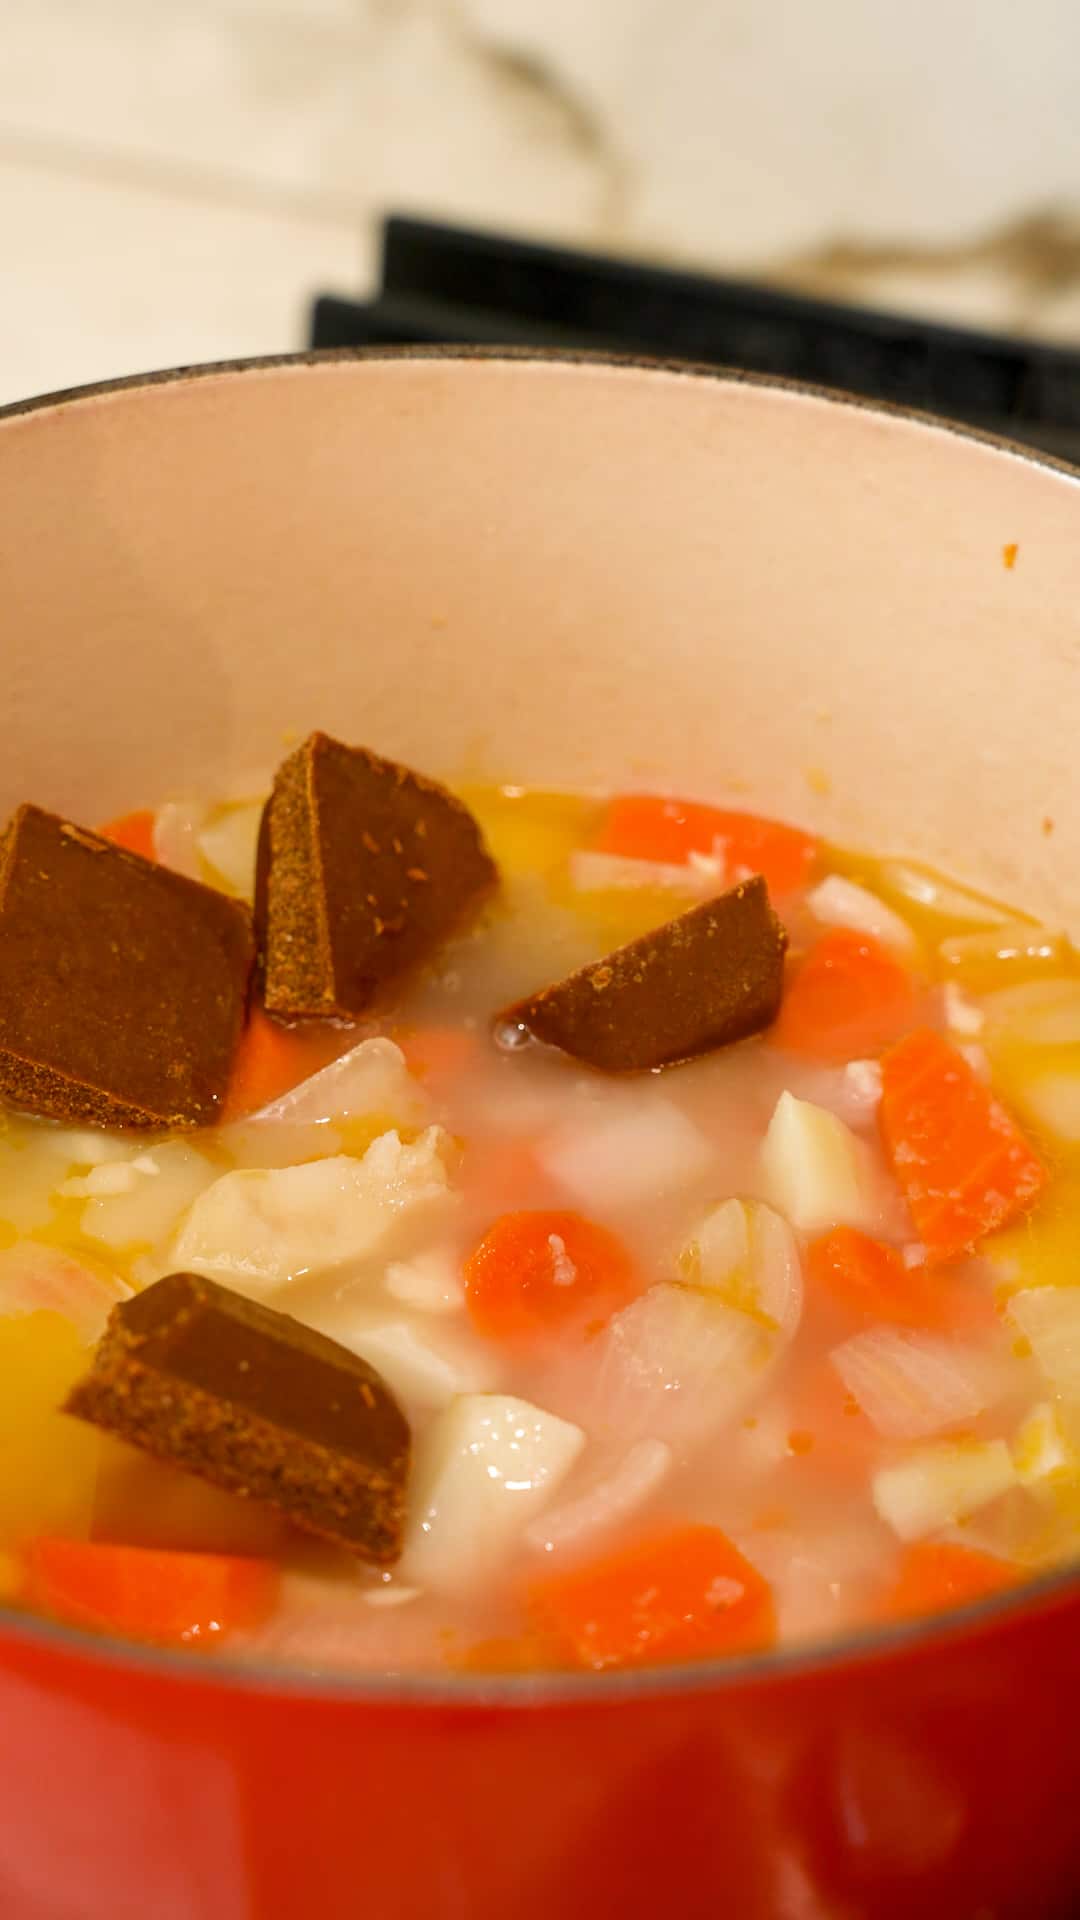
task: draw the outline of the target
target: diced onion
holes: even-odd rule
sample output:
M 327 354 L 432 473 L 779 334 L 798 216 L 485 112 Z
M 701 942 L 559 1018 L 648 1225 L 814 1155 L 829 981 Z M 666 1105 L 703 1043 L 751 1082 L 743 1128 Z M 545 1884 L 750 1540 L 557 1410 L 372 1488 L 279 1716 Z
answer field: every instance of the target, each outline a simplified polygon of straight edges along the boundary
M 600 1358 L 594 1393 L 595 1425 L 622 1442 L 653 1436 L 681 1449 L 700 1444 L 741 1411 L 760 1384 L 781 1343 L 753 1319 L 696 1289 L 660 1282 L 615 1316 L 591 1350 Z
M 975 1418 L 987 1404 L 985 1385 L 979 1378 L 978 1357 L 963 1353 L 949 1342 L 931 1335 L 876 1325 L 848 1339 L 830 1352 L 830 1361 L 839 1378 L 880 1434 L 892 1439 L 915 1439 L 938 1433 Z
M 885 861 L 878 870 L 886 890 L 915 905 L 949 920 L 968 921 L 972 926 L 987 927 L 1005 924 L 1011 917 L 1007 909 L 987 896 L 944 879 L 932 870 L 909 862 Z
M 1025 923 L 1014 923 L 975 933 L 950 936 L 941 942 L 938 949 L 939 960 L 947 975 L 976 992 L 1006 986 L 1013 980 L 1018 982 L 1040 974 L 1060 971 L 1066 958 L 1067 944 L 1063 934 Z
M 1038 1365 L 1048 1382 L 1067 1398 L 1080 1398 L 1080 1286 L 1027 1288 L 1019 1291 L 1008 1300 L 1008 1316 L 1028 1341 Z
M 725 883 L 724 866 L 721 860 L 700 854 L 683 865 L 633 858 L 587 850 L 571 853 L 569 865 L 571 884 L 579 892 L 634 890 L 640 888 L 669 889 L 694 897 L 708 897 L 723 890 Z
M 558 1129 L 541 1146 L 536 1156 L 544 1169 L 556 1182 L 590 1208 L 616 1208 L 628 1203 L 647 1204 L 661 1195 L 692 1183 L 706 1171 L 713 1157 L 709 1142 L 689 1117 L 667 1099 L 656 1097 L 608 1106 Z
M 790 1339 L 799 1324 L 803 1302 L 802 1268 L 795 1237 L 784 1218 L 762 1202 L 734 1198 L 712 1209 L 684 1244 L 678 1258 L 679 1275 L 684 1284 L 703 1288 L 730 1306 L 757 1318 Z
M 920 953 L 920 944 L 913 930 L 901 916 L 870 891 L 838 874 L 828 876 L 807 895 L 806 906 L 822 925 L 847 929 L 867 935 L 909 964 L 917 960 Z
M 197 845 L 201 855 L 213 872 L 221 877 L 235 894 L 249 900 L 253 897 L 257 845 L 264 803 L 258 801 L 228 808 L 198 833 Z
M 375 1037 L 365 1040 L 245 1119 L 246 1127 L 276 1122 L 294 1125 L 324 1124 L 357 1116 L 376 1115 L 400 1126 L 419 1124 L 427 1113 L 427 1101 L 419 1085 L 408 1070 L 403 1053 L 390 1039 Z
M 865 1148 L 836 1115 L 784 1091 L 777 1102 L 762 1148 L 762 1167 L 770 1198 L 793 1226 L 802 1231 L 816 1232 L 835 1225 L 866 1225 L 872 1209 L 864 1174 Z
M 956 1524 L 1018 1483 L 1008 1444 L 1001 1438 L 986 1442 L 970 1441 L 943 1443 L 917 1450 L 900 1464 L 880 1469 L 873 1477 L 872 1490 L 876 1511 L 902 1540 L 914 1540 Z
M 204 806 L 188 801 L 172 801 L 162 804 L 155 816 L 153 830 L 154 858 L 177 873 L 193 878 L 201 878 L 198 838 L 205 815 Z
M 26 1240 L 0 1252 L 0 1315 L 19 1315 L 42 1311 L 56 1312 L 69 1321 L 89 1346 L 99 1340 L 112 1307 L 131 1296 L 131 1289 L 118 1276 L 89 1267 L 49 1244 Z
M 610 1474 L 593 1483 L 585 1492 L 548 1512 L 525 1529 L 525 1544 L 538 1551 L 557 1554 L 620 1524 L 649 1500 L 670 1470 L 673 1456 L 669 1447 L 659 1440 L 645 1439 L 634 1444 Z

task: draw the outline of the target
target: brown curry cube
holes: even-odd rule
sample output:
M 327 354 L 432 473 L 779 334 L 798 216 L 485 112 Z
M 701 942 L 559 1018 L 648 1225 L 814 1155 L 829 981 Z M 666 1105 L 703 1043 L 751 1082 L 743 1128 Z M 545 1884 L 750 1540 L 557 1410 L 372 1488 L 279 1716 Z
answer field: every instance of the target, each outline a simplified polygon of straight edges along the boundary
M 250 914 L 244 905 L 30 804 L 18 809 L 0 840 L 0 1097 L 20 1108 L 69 1123 L 141 1128 L 190 1127 L 212 1121 L 224 1097 L 244 1015 L 254 946 Z
M 261 824 L 255 906 L 262 997 L 267 1011 L 281 1019 L 352 1017 L 364 1011 L 382 986 L 427 958 L 498 875 L 472 814 L 442 786 L 365 749 L 345 745 L 316 732 L 280 766 Z
M 590 1065 L 611 1072 L 643 1070 L 674 1064 L 746 1037 L 771 1024 L 779 1010 L 787 934 L 771 908 L 764 879 L 759 874 L 512 1006 L 497 1017 L 500 1028 L 516 1027 Z
M 239 1496 L 265 1503 L 296 1525 L 379 1565 L 391 1564 L 401 1552 L 411 1437 L 408 1422 L 382 1377 L 361 1358 L 288 1316 L 196 1275 L 174 1272 L 114 1309 L 89 1374 L 74 1387 L 64 1408 L 159 1458 Z

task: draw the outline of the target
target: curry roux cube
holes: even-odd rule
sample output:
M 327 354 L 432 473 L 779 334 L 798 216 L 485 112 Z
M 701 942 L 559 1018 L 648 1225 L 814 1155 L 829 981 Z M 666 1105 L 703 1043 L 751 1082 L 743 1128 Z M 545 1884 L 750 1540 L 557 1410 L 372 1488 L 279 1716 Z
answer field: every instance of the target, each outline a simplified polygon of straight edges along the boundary
M 379 1565 L 391 1564 L 401 1553 L 411 1430 L 396 1400 L 377 1372 L 358 1356 L 288 1316 L 190 1273 L 173 1273 L 114 1309 L 88 1375 L 73 1387 L 64 1409 L 227 1491 L 268 1504 L 298 1526 Z
M 314 732 L 280 767 L 261 821 L 255 911 L 262 998 L 268 1012 L 279 1018 L 348 1018 L 365 1011 L 381 985 L 427 958 L 498 874 L 469 810 L 440 785 L 370 752 Z
M 244 1017 L 254 947 L 250 915 L 244 905 L 30 804 L 17 810 L 0 840 L 0 1097 L 23 1109 L 69 1123 L 141 1128 L 191 1127 L 212 1121 L 223 1099 Z
M 611 1072 L 645 1070 L 673 1064 L 751 1035 L 773 1022 L 780 1007 L 787 934 L 770 906 L 765 881 L 759 874 L 503 1011 L 497 1027 L 518 1027 L 589 1065 Z

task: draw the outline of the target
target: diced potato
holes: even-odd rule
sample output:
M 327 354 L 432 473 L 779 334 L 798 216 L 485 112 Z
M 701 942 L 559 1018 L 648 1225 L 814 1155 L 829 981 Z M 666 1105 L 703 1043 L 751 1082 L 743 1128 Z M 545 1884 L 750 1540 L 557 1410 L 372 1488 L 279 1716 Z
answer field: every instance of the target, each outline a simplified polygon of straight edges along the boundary
M 709 1142 L 690 1118 L 666 1098 L 654 1096 L 605 1102 L 579 1120 L 571 1120 L 549 1137 L 536 1155 L 545 1171 L 589 1210 L 617 1208 L 628 1203 L 646 1204 L 663 1194 L 692 1184 L 707 1170 L 713 1156 Z
M 583 1430 L 521 1399 L 495 1394 L 462 1396 L 435 1420 L 421 1443 L 410 1496 L 410 1516 L 402 1573 L 407 1580 L 445 1589 L 465 1589 L 492 1570 L 514 1548 L 525 1528 L 560 1487 L 586 1445 Z
M 360 1160 L 343 1155 L 304 1165 L 271 1170 L 236 1170 L 221 1177 L 197 1198 L 176 1240 L 173 1256 L 176 1267 L 211 1276 L 255 1297 L 265 1297 L 298 1276 L 332 1268 L 375 1252 L 407 1217 L 448 1198 L 445 1134 L 433 1127 L 412 1144 L 404 1145 L 393 1130 L 377 1139 Z
M 729 1305 L 760 1320 L 768 1327 L 790 1336 L 800 1322 L 803 1294 L 801 1264 L 795 1239 L 786 1221 L 764 1203 L 733 1198 L 710 1210 L 682 1248 L 677 1262 L 682 1282 L 716 1294 Z
M 1008 1303 L 1009 1318 L 1029 1342 L 1036 1361 L 1045 1378 L 1054 1389 L 1068 1398 L 1080 1401 L 1080 1286 L 1026 1289 L 1013 1294 Z
M 836 1225 L 866 1226 L 872 1213 L 865 1172 L 865 1151 L 855 1135 L 834 1114 L 785 1092 L 778 1099 L 762 1148 L 762 1166 L 769 1197 L 792 1226 L 802 1231 L 817 1232 Z
M 82 1338 L 66 1318 L 52 1312 L 39 1312 L 0 1319 L 0 1448 L 0 1548 L 9 1547 L 36 1533 L 52 1532 L 83 1538 L 89 1531 L 99 1460 L 99 1439 L 94 1429 L 58 1411 L 70 1388 L 88 1365 L 88 1350 Z
M 119 1168 L 105 1167 L 97 1170 L 102 1174 L 121 1172 L 130 1175 L 130 1187 L 88 1198 L 82 1212 L 80 1226 L 85 1238 L 114 1249 L 156 1245 L 171 1235 L 194 1200 L 215 1180 L 217 1169 L 203 1153 L 181 1140 L 172 1140 L 146 1150 L 138 1159 Z
M 1058 1408 L 1048 1401 L 1034 1406 L 1014 1436 L 1012 1451 L 1014 1464 L 1020 1483 L 1029 1488 L 1038 1489 L 1053 1481 L 1066 1477 L 1075 1477 L 1080 1469 L 1080 1461 L 1065 1431 Z
M 1061 1145 L 1072 1146 L 1080 1145 L 1080 1049 L 1072 1070 L 1038 1072 L 1028 1079 L 1010 1081 L 1009 1090 L 1016 1104 L 1034 1124 L 1052 1136 Z
M 958 1523 L 1016 1485 L 1018 1477 L 1008 1445 L 1001 1438 L 990 1441 L 944 1442 L 912 1451 L 900 1464 L 880 1469 L 873 1477 L 872 1490 L 876 1511 L 902 1540 L 915 1540 Z
M 465 1291 L 460 1261 L 450 1248 L 432 1248 L 407 1260 L 389 1262 L 383 1277 L 385 1291 L 402 1304 L 422 1312 L 443 1315 L 460 1311 L 465 1305 Z
M 366 1360 L 380 1373 L 408 1411 L 441 1409 L 458 1395 L 485 1393 L 494 1387 L 498 1375 L 491 1349 L 462 1328 L 432 1321 L 419 1325 L 398 1314 L 352 1300 L 349 1290 L 335 1301 L 315 1311 L 296 1303 L 291 1310 L 298 1319 L 324 1333 Z
M 1057 974 L 1051 978 L 1032 980 L 1018 986 L 1002 988 L 987 996 L 981 1003 L 990 1046 L 998 1046 L 1014 1042 L 1030 1048 L 1074 1047 L 1080 1043 L 1080 981 L 1068 974 Z

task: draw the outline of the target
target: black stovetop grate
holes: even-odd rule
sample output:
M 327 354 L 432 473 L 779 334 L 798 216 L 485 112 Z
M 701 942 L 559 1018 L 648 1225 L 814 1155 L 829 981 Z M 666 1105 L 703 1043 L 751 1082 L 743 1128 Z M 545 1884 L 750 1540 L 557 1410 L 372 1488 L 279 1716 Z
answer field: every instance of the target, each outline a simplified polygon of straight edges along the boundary
M 596 348 L 677 358 L 795 379 L 914 407 L 1021 441 L 1080 463 L 1080 353 L 1022 340 L 968 331 L 775 291 L 756 284 L 676 271 L 393 216 L 383 226 L 381 288 L 368 302 L 325 294 L 313 304 L 313 347 L 430 343 Z

